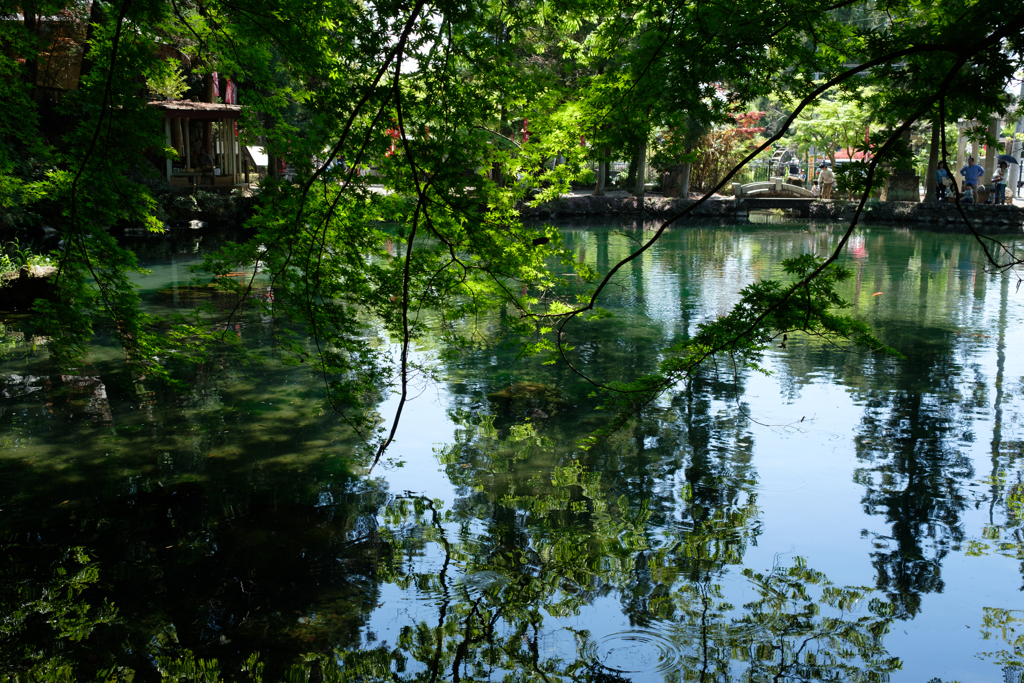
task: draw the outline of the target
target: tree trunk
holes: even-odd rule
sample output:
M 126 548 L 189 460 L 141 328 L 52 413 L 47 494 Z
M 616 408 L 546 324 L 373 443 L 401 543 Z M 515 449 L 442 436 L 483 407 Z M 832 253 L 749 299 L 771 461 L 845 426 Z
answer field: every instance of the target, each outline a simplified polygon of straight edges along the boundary
M 103 22 L 104 17 L 101 3 L 94 0 L 91 5 L 86 36 L 86 41 L 83 47 L 83 54 L 78 79 L 78 88 L 80 88 L 84 78 L 86 77 L 93 67 L 94 61 L 91 57 L 91 44 L 93 40 L 96 28 Z
M 37 15 L 35 9 L 37 4 L 33 1 L 22 3 L 22 9 L 25 29 L 33 38 L 30 49 L 30 53 L 25 55 L 27 71 L 26 80 L 30 88 L 30 97 L 33 101 L 37 100 L 37 86 L 39 66 L 39 31 Z
M 927 166 L 925 182 L 926 191 L 924 202 L 937 202 L 936 181 L 936 168 L 940 147 L 940 134 L 939 125 L 937 119 L 933 123 Z
M 631 159 L 629 164 L 625 186 L 625 190 L 634 187 L 636 179 L 638 157 L 635 154 Z
M 635 196 L 642 199 L 645 195 L 646 167 L 647 141 L 645 137 L 641 142 L 638 148 L 637 157 L 636 183 L 634 192 Z
M 682 174 L 682 179 L 681 183 L 680 196 L 685 199 L 688 198 L 690 185 L 690 178 L 692 167 L 692 162 L 685 162 Z
M 606 146 L 603 150 L 603 154 L 604 158 L 598 160 L 597 165 L 597 175 L 596 186 L 593 195 L 596 196 L 605 196 L 605 188 L 607 181 L 608 166 L 605 160 L 610 154 L 610 149 Z

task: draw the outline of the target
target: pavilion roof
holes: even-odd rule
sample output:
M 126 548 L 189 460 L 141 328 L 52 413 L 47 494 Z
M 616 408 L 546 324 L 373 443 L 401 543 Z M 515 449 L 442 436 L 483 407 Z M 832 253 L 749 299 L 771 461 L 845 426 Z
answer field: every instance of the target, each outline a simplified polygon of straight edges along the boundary
M 241 106 L 237 105 L 175 100 L 176 101 L 152 101 L 147 104 L 163 111 L 166 118 L 189 118 L 195 120 L 212 120 L 237 119 L 241 117 Z

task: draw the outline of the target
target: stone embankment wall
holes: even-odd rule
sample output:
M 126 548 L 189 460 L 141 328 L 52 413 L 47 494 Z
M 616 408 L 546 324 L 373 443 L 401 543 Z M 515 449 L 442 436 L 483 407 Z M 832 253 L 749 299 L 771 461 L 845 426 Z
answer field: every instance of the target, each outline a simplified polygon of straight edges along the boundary
M 991 233 L 1012 232 L 1021 232 L 1024 227 L 1024 209 L 1010 205 L 997 205 L 965 204 L 958 208 L 956 204 L 949 202 L 940 203 L 890 202 L 869 201 L 866 205 L 860 222 L 871 223 L 893 223 L 917 229 L 966 231 L 968 227 L 964 219 L 964 214 L 975 229 Z M 811 217 L 820 220 L 849 221 L 852 216 L 857 203 L 845 201 L 817 202 L 811 206 Z
M 522 218 L 533 219 L 576 218 L 590 216 L 634 216 L 639 213 L 662 218 L 669 218 L 697 201 L 682 198 L 662 197 L 646 197 L 641 207 L 636 197 L 600 197 L 588 195 L 561 197 L 537 206 L 524 206 L 519 209 Z M 708 200 L 688 215 L 704 218 L 732 218 L 736 212 L 732 199 L 716 197 Z
M 23 266 L 20 270 L 0 274 L 0 310 L 9 311 L 28 311 L 36 299 L 48 299 L 54 295 L 54 286 L 51 279 L 57 274 L 57 268 L 49 266 Z
M 519 209 L 523 218 L 542 220 L 576 218 L 592 216 L 636 216 L 640 214 L 653 218 L 665 219 L 677 214 L 690 205 L 695 204 L 696 200 L 656 196 L 645 198 L 641 207 L 636 197 L 599 197 L 583 195 L 563 197 L 535 206 L 524 206 Z M 968 229 L 956 205 L 952 203 L 881 202 L 873 200 L 866 203 L 860 222 L 873 223 L 893 223 L 924 229 Z M 1021 231 L 1024 224 L 1024 209 L 1015 206 L 963 205 L 964 211 L 974 227 L 991 232 L 1010 232 Z M 828 201 L 816 201 L 810 204 L 810 216 L 812 220 L 850 220 L 857 203 L 843 200 Z M 734 219 L 736 214 L 735 200 L 731 198 L 713 197 L 702 204 L 686 216 L 698 219 Z

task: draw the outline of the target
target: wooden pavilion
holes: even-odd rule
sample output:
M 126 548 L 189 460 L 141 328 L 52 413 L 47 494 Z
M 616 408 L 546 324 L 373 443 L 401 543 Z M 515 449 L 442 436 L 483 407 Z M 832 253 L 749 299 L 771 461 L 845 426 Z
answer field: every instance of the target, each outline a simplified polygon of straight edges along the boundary
M 155 101 L 148 104 L 163 112 L 167 145 L 177 150 L 180 161 L 166 159 L 166 173 L 168 182 L 175 185 L 208 184 L 219 187 L 232 187 L 248 185 L 250 166 L 247 162 L 247 155 L 237 136 L 237 121 L 241 116 L 241 105 L 185 101 Z M 199 169 L 195 159 L 203 146 L 214 160 L 214 165 L 219 171 L 219 175 Z

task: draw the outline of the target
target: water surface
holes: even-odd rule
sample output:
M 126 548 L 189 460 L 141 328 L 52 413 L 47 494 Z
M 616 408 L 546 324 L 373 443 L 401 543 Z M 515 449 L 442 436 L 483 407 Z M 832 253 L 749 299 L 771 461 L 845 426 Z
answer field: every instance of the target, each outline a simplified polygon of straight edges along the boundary
M 867 227 L 857 233 L 843 258 L 853 277 L 842 286 L 852 311 L 906 358 L 878 355 L 798 337 L 767 354 L 768 376 L 721 367 L 639 415 L 623 430 L 587 452 L 576 442 L 607 421 L 587 381 L 567 367 L 527 358 L 501 332 L 500 315 L 482 323 L 480 344 L 455 353 L 428 339 L 416 352 L 445 378 L 440 385 L 421 382 L 385 468 L 363 477 L 360 441 L 323 403 L 320 380 L 303 366 L 214 360 L 189 375 L 189 390 L 178 394 L 127 375 L 101 329 L 91 364 L 70 375 L 55 373 L 29 319 L 6 320 L 0 345 L 0 517 L 3 605 L 20 625 L 1 639 L 0 666 L 14 670 L 33 652 L 78 663 L 85 670 L 121 665 L 148 681 L 184 657 L 216 659 L 223 675 L 234 680 L 255 651 L 272 681 L 292 666 L 340 680 L 794 680 L 993 681 L 1021 659 L 1024 486 L 1020 468 L 1023 359 L 1013 342 L 1021 337 L 1022 296 L 1011 278 L 986 274 L 980 248 L 967 236 Z M 687 339 L 699 323 L 728 312 L 743 285 L 782 276 L 781 259 L 806 252 L 827 253 L 840 238 L 838 227 L 800 225 L 678 228 L 620 273 L 602 303 L 614 317 L 571 325 L 572 362 L 596 381 L 628 380 L 655 367 L 666 344 Z M 153 311 L 185 310 L 210 294 L 188 285 L 189 269 L 211 245 L 190 237 L 145 247 L 142 254 L 152 272 L 139 283 Z M 563 237 L 580 258 L 604 273 L 646 235 L 643 224 L 564 225 Z M 92 626 L 88 640 L 60 637 L 60 619 L 32 617 L 50 592 Z M 272 345 L 272 322 L 251 309 L 229 331 L 254 350 Z M 390 419 L 395 397 L 384 397 L 378 411 Z

